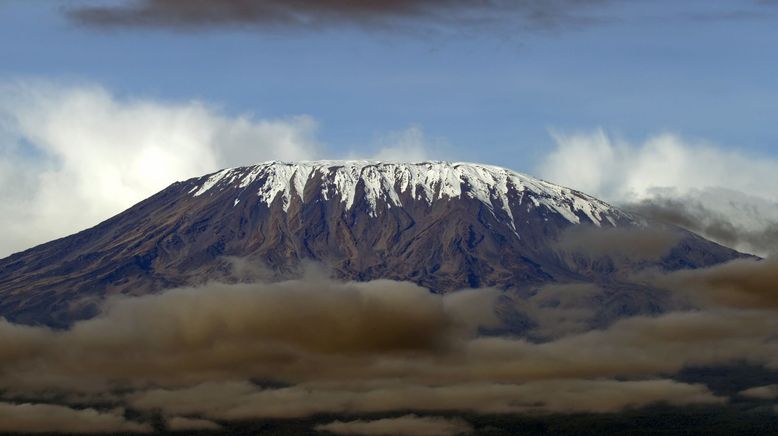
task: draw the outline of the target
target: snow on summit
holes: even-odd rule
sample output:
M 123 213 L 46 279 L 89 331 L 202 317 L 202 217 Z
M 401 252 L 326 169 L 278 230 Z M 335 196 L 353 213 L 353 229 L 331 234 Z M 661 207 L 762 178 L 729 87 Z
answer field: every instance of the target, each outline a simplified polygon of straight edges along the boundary
M 407 163 L 372 161 L 315 161 L 285 162 L 271 161 L 251 166 L 225 169 L 213 174 L 197 179 L 197 184 L 188 192 L 196 197 L 227 189 L 245 190 L 254 186 L 254 182 L 260 181 L 257 191 L 258 200 L 269 207 L 280 194 L 285 212 L 294 196 L 304 201 L 303 194 L 310 180 L 317 180 L 323 199 L 339 198 L 349 210 L 354 204 L 358 185 L 363 183 L 365 199 L 370 207 L 370 215 L 375 217 L 378 202 L 383 201 L 391 207 L 403 207 L 402 198 L 424 201 L 428 204 L 438 200 L 459 198 L 463 196 L 479 200 L 493 212 L 498 209 L 506 212 L 514 228 L 512 209 L 523 206 L 544 206 L 556 212 L 572 223 L 580 223 L 582 216 L 599 226 L 605 219 L 615 226 L 617 218 L 624 218 L 623 214 L 607 204 L 585 194 L 500 167 L 472 163 L 431 161 Z

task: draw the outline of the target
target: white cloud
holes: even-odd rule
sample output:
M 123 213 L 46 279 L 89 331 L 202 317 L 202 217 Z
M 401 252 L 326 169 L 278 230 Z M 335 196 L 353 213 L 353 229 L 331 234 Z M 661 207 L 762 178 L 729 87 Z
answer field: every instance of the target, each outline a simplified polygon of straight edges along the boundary
M 733 232 L 748 233 L 749 237 L 736 241 L 719 239 L 723 243 L 730 243 L 739 249 L 765 255 L 764 248 L 755 243 L 760 232 L 772 232 L 778 217 L 778 160 L 757 156 L 751 156 L 736 150 L 730 150 L 700 141 L 690 141 L 673 134 L 662 134 L 651 137 L 637 144 L 615 138 L 600 129 L 589 133 L 568 135 L 553 132 L 557 147 L 545 157 L 538 171 L 541 176 L 551 181 L 575 188 L 615 203 L 630 203 L 663 199 L 677 200 L 674 205 L 685 204 L 698 210 L 689 217 L 694 220 L 725 222 Z M 704 235 L 716 239 L 716 232 Z
M 347 155 L 346 159 L 360 159 L 384 161 L 415 162 L 430 160 L 437 160 L 452 159 L 450 145 L 443 137 L 430 137 L 421 126 L 412 125 L 406 128 L 382 133 L 373 138 L 364 149 L 356 150 L 352 149 Z
M 205 174 L 223 167 L 243 165 L 271 159 L 291 160 L 316 158 L 319 147 L 314 137 L 317 126 L 312 118 L 305 116 L 268 120 L 256 119 L 249 115 L 230 117 L 212 107 L 197 101 L 172 103 L 118 98 L 100 86 L 62 87 L 43 82 L 20 82 L 0 86 L 0 224 L 4 230 L 0 235 L 0 257 L 25 248 L 92 226 L 156 192 L 175 181 Z
M 380 148 L 372 158 L 378 160 L 401 161 L 421 161 L 428 158 L 428 151 L 432 145 L 422 129 L 417 126 L 413 126 L 406 129 L 391 133 L 379 138 L 378 145 Z
M 639 145 L 614 138 L 601 129 L 590 133 L 570 135 L 552 133 L 558 147 L 548 155 L 539 169 L 542 175 L 552 180 L 584 191 L 619 199 L 641 199 L 652 195 L 652 191 L 658 188 L 675 189 L 682 193 L 711 188 L 723 188 L 745 192 L 751 195 L 778 201 L 778 179 L 775 175 L 778 168 L 778 161 L 727 150 L 702 142 L 691 142 L 671 133 L 652 136 Z
M 327 150 L 316 138 L 317 122 L 310 116 L 299 116 L 277 119 L 259 119 L 249 115 L 231 116 L 208 104 L 198 101 L 168 102 L 151 99 L 132 99 L 119 97 L 99 85 L 65 85 L 42 81 L 19 81 L 12 83 L 0 83 L 0 227 L 0 257 L 91 227 L 159 191 L 175 181 L 203 175 L 222 168 L 245 165 L 268 160 L 301 160 L 322 158 Z M 359 152 L 329 154 L 328 158 L 350 157 L 383 160 L 417 161 L 428 158 L 428 152 L 446 147 L 443 140 L 428 138 L 420 127 L 411 127 L 379 136 Z

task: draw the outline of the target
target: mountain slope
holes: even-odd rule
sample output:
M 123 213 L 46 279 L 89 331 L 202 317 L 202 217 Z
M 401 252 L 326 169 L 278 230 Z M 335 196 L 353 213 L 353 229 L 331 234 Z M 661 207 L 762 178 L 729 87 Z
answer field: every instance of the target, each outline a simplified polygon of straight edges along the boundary
M 138 295 L 210 280 L 238 280 L 245 265 L 262 268 L 267 278 L 278 279 L 295 274 L 302 260 L 320 261 L 341 277 L 355 280 L 388 279 L 412 281 L 440 293 L 462 288 L 492 286 L 504 289 L 526 290 L 544 283 L 586 281 L 607 284 L 619 281 L 608 268 L 582 264 L 560 255 L 555 243 L 565 230 L 575 226 L 614 227 L 640 227 L 646 223 L 590 196 L 501 168 L 467 163 L 427 162 L 408 164 L 356 161 L 317 161 L 296 163 L 270 162 L 252 166 L 222 170 L 213 174 L 176 183 L 118 215 L 90 229 L 10 256 L 0 261 L 0 314 L 14 321 L 64 326 L 76 319 L 91 317 L 102 298 L 116 294 Z M 669 268 L 707 266 L 737 257 L 738 253 L 688 234 L 672 253 L 656 263 Z M 638 311 L 656 306 L 660 297 L 651 296 L 650 301 L 640 301 Z

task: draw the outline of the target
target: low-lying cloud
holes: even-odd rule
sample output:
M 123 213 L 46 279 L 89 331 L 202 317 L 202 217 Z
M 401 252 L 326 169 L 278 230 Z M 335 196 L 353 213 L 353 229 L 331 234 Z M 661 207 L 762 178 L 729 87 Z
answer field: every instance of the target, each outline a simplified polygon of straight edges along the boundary
M 762 223 L 748 224 L 724 212 L 713 210 L 711 206 L 707 206 L 697 199 L 687 197 L 683 198 L 673 197 L 666 194 L 657 193 L 653 198 L 647 198 L 633 203 L 625 204 L 624 208 L 629 211 L 645 217 L 655 222 L 670 224 L 684 228 L 729 247 L 739 248 L 743 250 L 762 255 L 778 255 L 778 221 L 772 221 L 766 220 Z M 747 205 L 743 198 L 746 194 L 723 190 L 716 190 L 719 194 L 720 201 L 724 201 L 728 198 L 741 198 L 734 204 Z M 766 207 L 772 207 L 768 204 L 761 205 L 759 200 L 754 200 L 749 206 L 754 207 L 753 216 L 761 216 L 762 210 Z M 769 217 L 772 212 L 767 211 L 765 215 Z
M 210 431 L 223 429 L 220 425 L 212 421 L 194 418 L 176 417 L 171 417 L 166 422 L 166 426 L 169 431 Z
M 760 386 L 747 389 L 739 393 L 742 396 L 759 399 L 768 400 L 778 399 L 778 384 L 774 384 L 772 385 Z
M 730 307 L 755 308 L 753 309 L 766 308 L 778 309 L 778 259 L 770 258 L 766 260 L 737 260 L 725 264 L 702 269 L 678 271 L 660 279 L 660 283 L 667 287 L 692 291 L 695 295 L 712 303 Z
M 388 436 L 401 434 L 406 435 L 431 436 L 449 436 L 470 434 L 473 430 L 472 426 L 462 419 L 451 419 L 439 417 L 420 417 L 412 414 L 394 418 L 389 418 L 374 420 L 336 421 L 316 426 L 315 429 L 319 431 L 347 435 L 384 435 Z
M 161 410 L 168 413 L 203 414 L 215 419 L 236 420 L 263 418 L 297 418 L 324 413 L 337 414 L 378 413 L 412 409 L 419 412 L 456 411 L 475 413 L 536 413 L 617 412 L 626 407 L 639 407 L 663 402 L 674 405 L 705 404 L 723 404 L 727 399 L 713 395 L 704 385 L 693 385 L 662 379 L 633 381 L 567 379 L 563 380 L 536 381 L 519 384 L 493 383 L 468 383 L 431 386 L 406 383 L 390 383 L 375 385 L 339 385 L 305 384 L 279 389 L 263 389 L 244 383 L 207 384 L 180 390 L 150 390 L 130 398 L 129 402 L 133 407 L 143 410 Z
M 149 424 L 138 423 L 125 419 L 123 410 L 119 409 L 103 412 L 90 408 L 79 410 L 59 405 L 22 403 L 18 404 L 0 402 L 0 432 L 51 433 L 77 433 L 81 434 L 96 433 L 150 432 L 152 428 Z
M 365 283 L 343 283 L 317 276 L 272 284 L 212 284 L 201 288 L 172 290 L 159 295 L 109 301 L 103 314 L 93 319 L 77 323 L 67 331 L 58 332 L 43 328 L 0 323 L 0 334 L 5 339 L 0 351 L 4 368 L 14 368 L 15 377 L 5 381 L 22 389 L 50 386 L 73 387 L 100 391 L 115 383 L 132 385 L 138 378 L 158 384 L 188 383 L 248 376 L 284 382 L 317 379 L 370 376 L 371 367 L 382 368 L 376 356 L 407 358 L 412 356 L 446 354 L 476 330 L 480 323 L 489 322 L 487 309 L 498 295 L 497 291 L 481 290 L 438 296 L 414 284 L 381 280 Z
M 671 375 L 689 366 L 717 366 L 744 362 L 778 370 L 778 344 L 774 339 L 778 321 L 769 291 L 750 281 L 767 262 L 736 262 L 690 276 L 675 272 L 663 278 L 676 286 L 704 296 L 695 310 L 626 318 L 600 329 L 560 329 L 541 342 L 513 336 L 484 336 L 480 330 L 500 327 L 494 306 L 506 296 L 498 290 L 482 289 L 438 295 L 413 284 L 383 280 L 359 283 L 337 281 L 315 273 L 280 283 L 227 284 L 215 283 L 142 297 L 109 300 L 99 317 L 79 322 L 63 331 L 0 322 L 0 391 L 9 411 L 23 403 L 35 403 L 26 410 L 55 407 L 60 420 L 94 421 L 133 431 L 148 430 L 148 416 L 160 413 L 168 429 L 211 429 L 231 420 L 302 418 L 322 414 L 370 414 L 409 411 L 420 413 L 462 412 L 483 413 L 604 413 L 659 403 L 720 405 L 729 401 L 701 385 L 672 380 Z M 560 301 L 556 308 L 574 310 L 577 298 L 585 298 L 595 290 L 581 288 L 574 299 L 571 284 L 537 293 L 539 308 L 548 300 Z M 326 428 L 381 428 L 405 422 L 344 423 Z M 24 429 L 29 421 L 16 420 L 13 429 Z M 774 290 L 766 271 L 765 288 Z

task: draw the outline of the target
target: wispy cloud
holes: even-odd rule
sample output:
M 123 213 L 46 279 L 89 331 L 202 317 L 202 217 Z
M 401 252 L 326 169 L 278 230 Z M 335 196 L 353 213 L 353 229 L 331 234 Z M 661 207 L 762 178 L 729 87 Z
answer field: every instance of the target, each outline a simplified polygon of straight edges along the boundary
M 168 28 L 187 31 L 229 27 L 238 27 L 259 30 L 283 30 L 306 31 L 328 29 L 346 25 L 368 30 L 388 30 L 408 32 L 466 31 L 470 30 L 493 31 L 498 28 L 514 31 L 553 31 L 585 26 L 604 21 L 602 16 L 597 15 L 597 7 L 609 2 L 605 0 L 525 0 L 517 1 L 495 0 L 477 1 L 455 0 L 238 0 L 129 0 L 122 3 L 110 5 L 82 5 L 67 10 L 68 16 L 77 23 L 100 28 L 133 27 Z
M 747 194 L 724 190 L 710 189 L 696 197 L 692 195 L 680 196 L 658 192 L 654 197 L 623 205 L 626 209 L 658 222 L 663 222 L 676 225 L 705 236 L 724 245 L 764 256 L 771 255 L 778 255 L 778 221 L 774 203 L 761 199 L 755 199 Z M 740 212 L 727 212 L 709 204 L 709 202 L 725 203 L 729 201 L 741 208 Z M 760 220 L 753 224 L 748 222 L 748 215 L 755 218 L 766 217 L 773 220 Z M 742 211 L 746 211 L 748 214 L 745 218 Z M 710 198 L 712 195 L 717 196 L 715 200 Z
M 369 158 L 374 160 L 410 162 L 428 159 L 441 159 L 448 154 L 446 150 L 449 145 L 442 139 L 429 137 L 420 126 L 412 126 L 405 129 L 391 132 L 379 136 L 373 140 L 367 149 L 359 150 L 353 150 L 350 154 L 350 158 Z
M 466 421 L 459 419 L 451 419 L 439 417 L 421 417 L 414 415 L 406 415 L 402 417 L 373 420 L 335 421 L 330 423 L 318 425 L 315 430 L 339 434 L 376 435 L 394 435 L 401 434 L 405 435 L 438 436 L 463 435 L 471 433 L 473 429 Z

